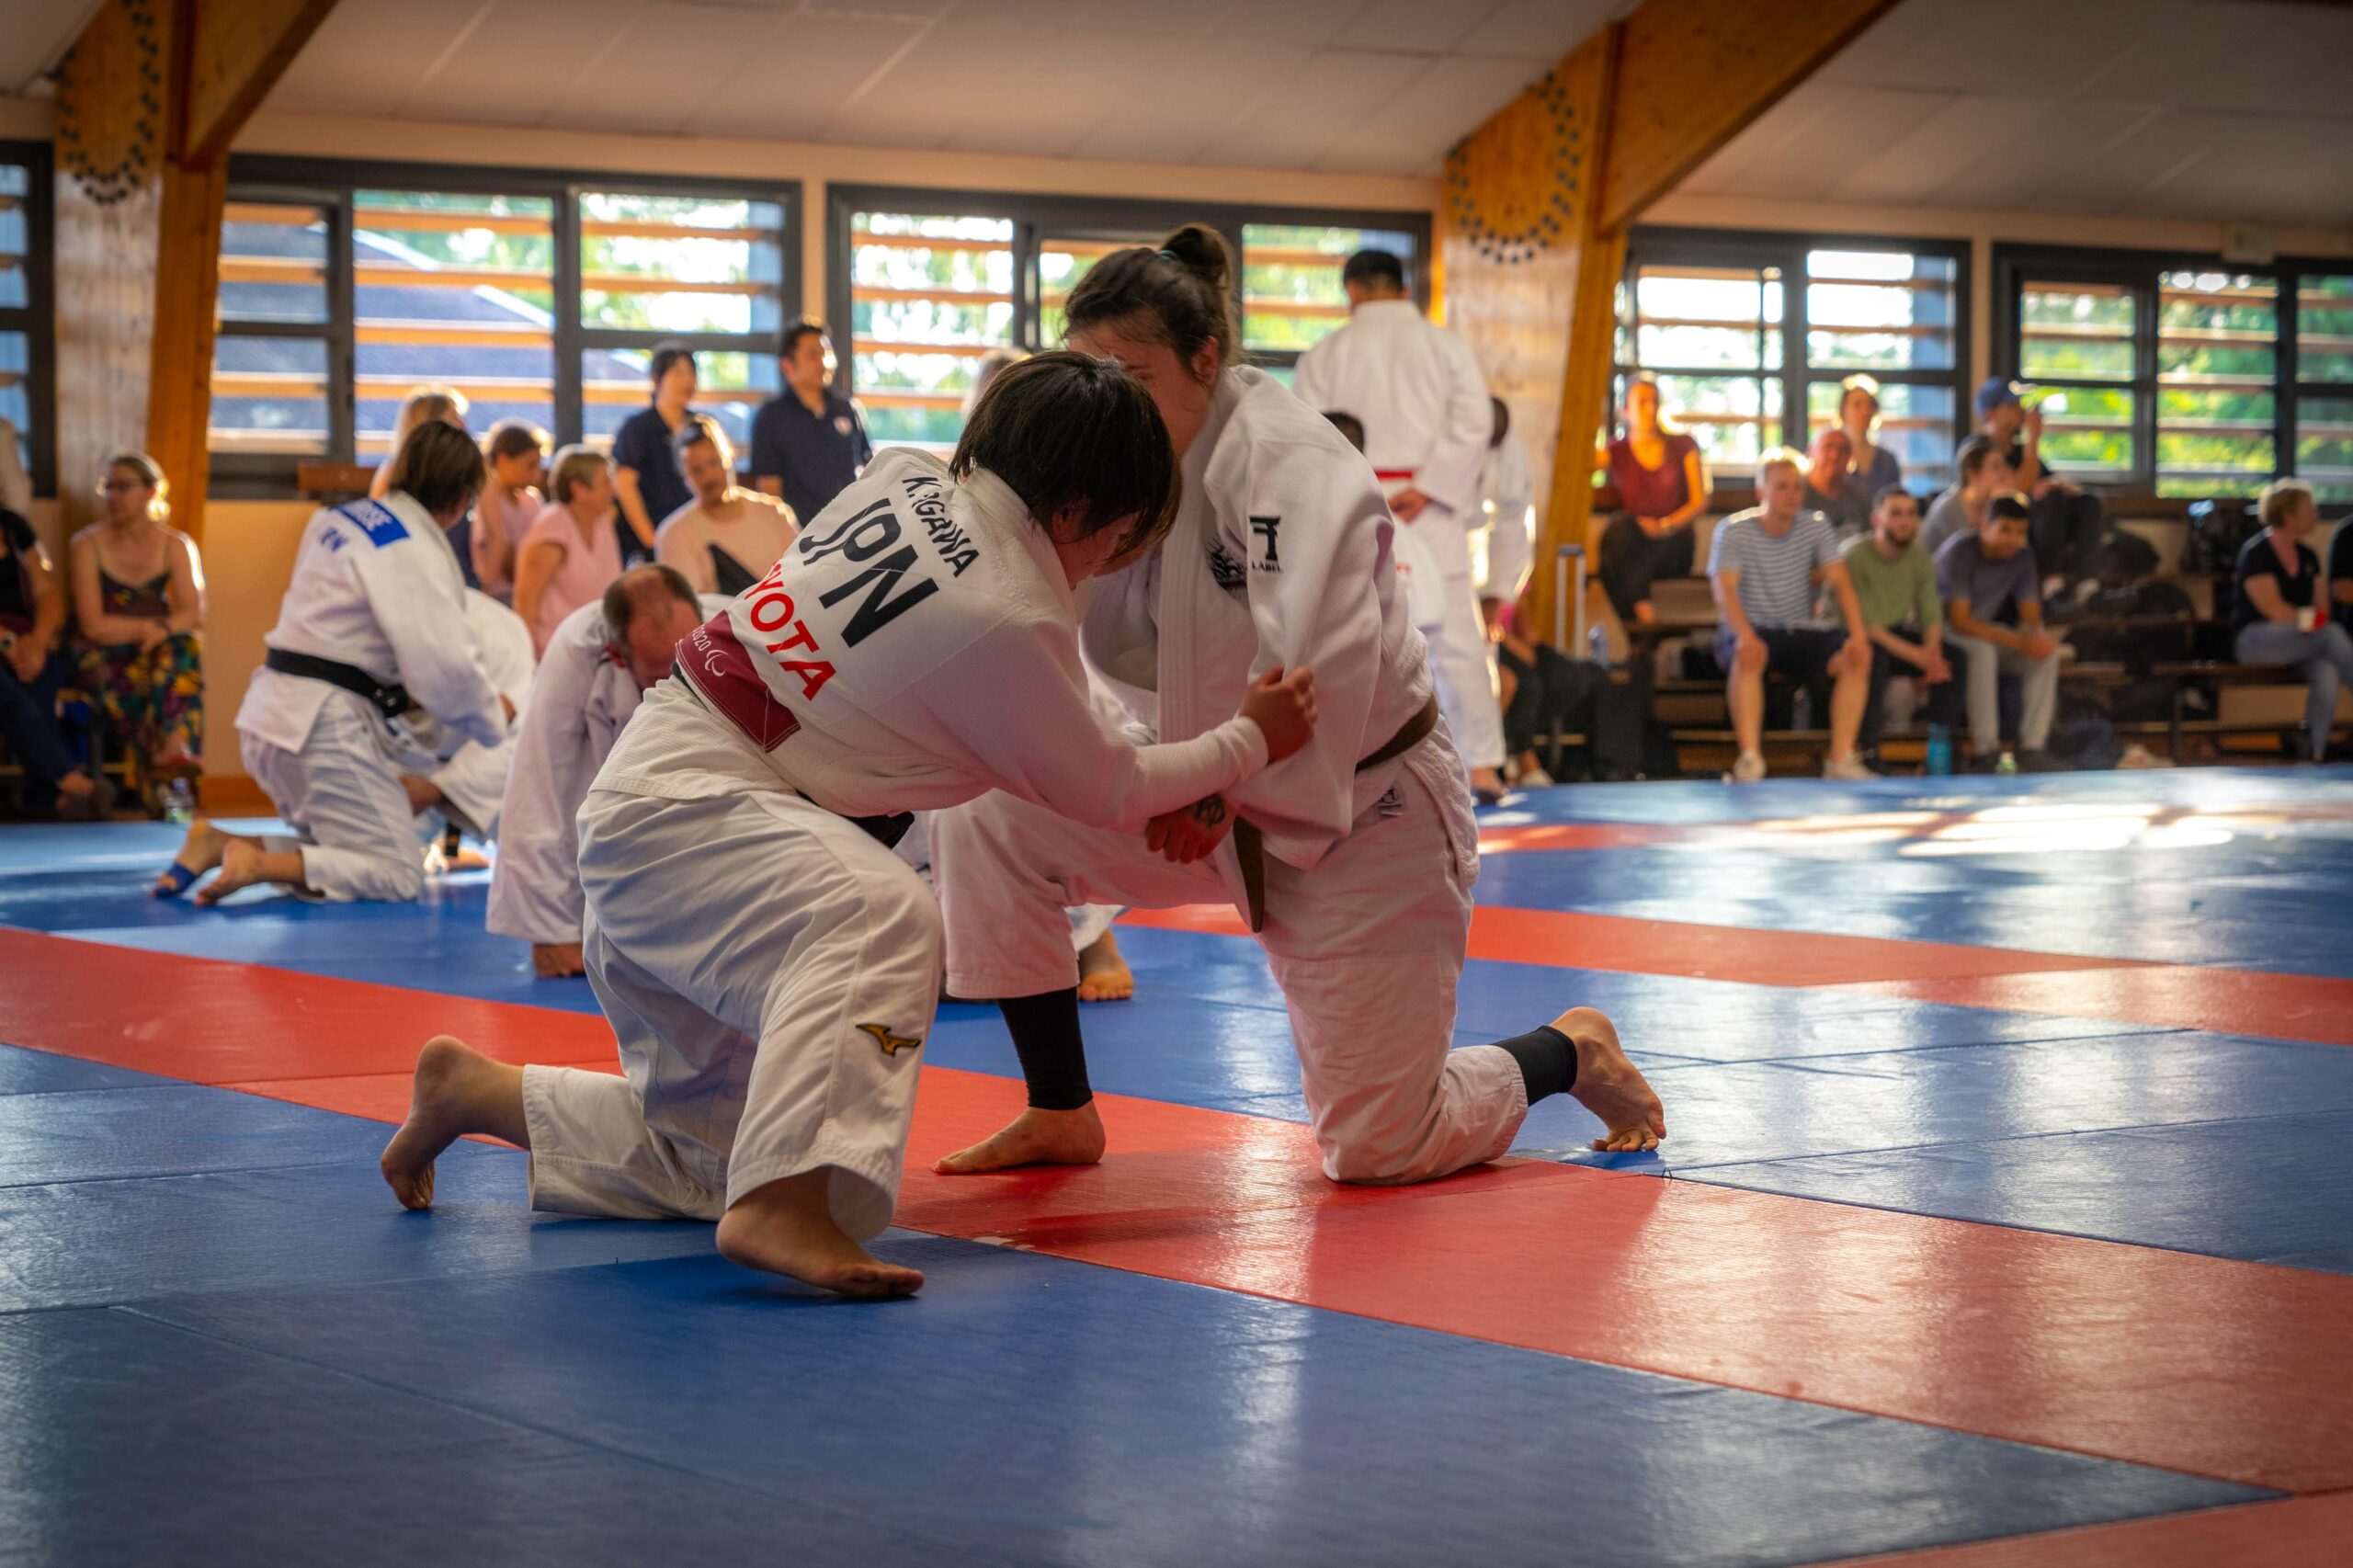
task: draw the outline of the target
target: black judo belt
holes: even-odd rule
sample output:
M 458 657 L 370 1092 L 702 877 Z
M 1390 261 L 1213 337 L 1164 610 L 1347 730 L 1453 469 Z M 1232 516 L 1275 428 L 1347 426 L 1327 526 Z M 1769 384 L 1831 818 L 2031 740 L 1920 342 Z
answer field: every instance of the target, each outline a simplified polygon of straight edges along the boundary
M 351 665 L 282 649 L 269 648 L 265 655 L 265 667 L 295 677 L 324 682 L 359 696 L 388 719 L 399 719 L 416 706 L 405 687 L 396 682 L 383 682 L 366 670 Z
M 1232 832 L 1245 892 L 1250 931 L 1254 934 L 1263 931 L 1266 920 L 1264 846 L 1262 831 L 1245 819 L 1236 818 Z M 1354 771 L 1361 774 L 1402 756 L 1427 738 L 1438 725 L 1440 706 L 1433 694 L 1391 739 L 1356 765 Z

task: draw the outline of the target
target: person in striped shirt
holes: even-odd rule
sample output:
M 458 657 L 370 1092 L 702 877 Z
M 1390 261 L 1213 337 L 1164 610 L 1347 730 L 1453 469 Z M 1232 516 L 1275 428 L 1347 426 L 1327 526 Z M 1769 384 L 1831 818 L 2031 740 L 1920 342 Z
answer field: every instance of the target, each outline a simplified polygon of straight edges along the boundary
M 1708 570 L 1720 615 L 1716 649 L 1719 663 L 1729 674 L 1727 695 L 1740 752 L 1727 781 L 1755 782 L 1767 775 L 1761 747 L 1766 676 L 1776 672 L 1807 687 L 1816 713 L 1828 710 L 1832 739 L 1823 776 L 1846 781 L 1875 777 L 1856 756 L 1856 741 L 1869 691 L 1870 643 L 1860 632 L 1830 631 L 1816 616 L 1816 605 L 1824 595 L 1834 597 L 1848 629 L 1865 624 L 1834 529 L 1820 513 L 1802 509 L 1806 460 L 1784 447 L 1767 452 L 1759 461 L 1756 486 L 1760 506 L 1724 519 L 1714 533 Z

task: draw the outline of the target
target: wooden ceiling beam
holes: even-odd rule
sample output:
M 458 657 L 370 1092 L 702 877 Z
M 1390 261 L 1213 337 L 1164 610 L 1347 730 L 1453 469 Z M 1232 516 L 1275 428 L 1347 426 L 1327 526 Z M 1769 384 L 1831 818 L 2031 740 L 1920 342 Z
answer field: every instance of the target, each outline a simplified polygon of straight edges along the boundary
M 192 9 L 185 105 L 178 155 L 189 166 L 208 166 L 225 155 L 233 141 L 332 10 L 335 0 L 196 0 Z
M 1899 2 L 1895 0 L 1648 0 L 1624 22 L 1608 158 L 1598 220 L 1604 228 L 1624 227 Z

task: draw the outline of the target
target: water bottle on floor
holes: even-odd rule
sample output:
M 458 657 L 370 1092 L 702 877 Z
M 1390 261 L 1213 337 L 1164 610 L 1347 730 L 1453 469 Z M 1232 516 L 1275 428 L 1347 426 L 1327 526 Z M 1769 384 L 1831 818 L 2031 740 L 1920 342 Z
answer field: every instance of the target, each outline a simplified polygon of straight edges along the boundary
M 186 824 L 196 816 L 196 803 L 194 792 L 189 780 L 184 777 L 172 779 L 165 800 L 166 821 L 176 824 Z
M 2002 752 L 1995 770 L 1998 775 L 2008 776 L 2017 774 L 2019 770 L 2018 762 L 2014 753 L 2006 749 Z
M 1951 775 L 1953 756 L 1951 733 L 1949 726 L 1932 723 L 1928 728 L 1924 773 L 1932 777 L 1946 777 Z

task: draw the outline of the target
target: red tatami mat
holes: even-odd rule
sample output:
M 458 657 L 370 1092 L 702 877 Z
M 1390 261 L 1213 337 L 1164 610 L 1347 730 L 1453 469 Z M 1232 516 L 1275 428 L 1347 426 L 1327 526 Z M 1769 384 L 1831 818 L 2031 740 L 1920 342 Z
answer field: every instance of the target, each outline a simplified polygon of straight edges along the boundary
M 1468 952 L 1473 959 L 1789 987 L 1843 987 L 1901 998 L 2055 1017 L 2091 1018 L 2353 1046 L 2353 980 L 1892 939 L 1711 926 L 1593 915 L 1482 906 L 1474 912 Z M 1246 933 L 1230 906 L 1200 905 L 1167 910 L 1137 910 L 1121 916 L 1124 925 L 1239 936 Z
M 2330 977 L 2182 965 L 2153 965 L 2135 968 L 2056 972 L 1961 975 L 1875 982 L 1853 988 L 1892 997 L 2065 1017 L 2087 1017 L 2340 1045 L 2353 1045 L 2353 981 Z
M 1468 956 L 1476 959 L 1643 974 L 1791 986 L 2131 967 L 2130 960 L 1904 940 L 1716 926 L 1597 915 L 1482 905 L 1473 914 Z M 1230 905 L 1199 905 L 1167 910 L 1133 910 L 1122 917 L 1122 924 L 1239 936 L 1247 932 Z
M 1015 1080 L 926 1068 L 898 1222 L 921 1231 L 1001 1242 L 1103 1266 L 1928 1424 L 2298 1492 L 2353 1485 L 2353 1278 L 1540 1162 L 1502 1165 L 1416 1188 L 1344 1188 L 1322 1179 L 1304 1127 L 1223 1112 L 1105 1096 L 1113 1154 L 1102 1166 L 953 1179 L 930 1175 L 929 1160 L 1000 1127 L 1024 1102 Z M 0 931 L 0 969 L 49 981 L 0 995 L 0 1040 L 393 1120 L 407 1101 L 403 1074 L 422 1038 L 449 1028 L 511 1060 L 610 1063 L 609 1036 L 599 1019 L 176 956 L 141 953 L 139 987 L 120 985 L 122 949 Z
M 1842 1561 L 1820 1568 L 2316 1568 L 2353 1562 L 2353 1492 L 2161 1516 L 2055 1532 Z

